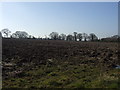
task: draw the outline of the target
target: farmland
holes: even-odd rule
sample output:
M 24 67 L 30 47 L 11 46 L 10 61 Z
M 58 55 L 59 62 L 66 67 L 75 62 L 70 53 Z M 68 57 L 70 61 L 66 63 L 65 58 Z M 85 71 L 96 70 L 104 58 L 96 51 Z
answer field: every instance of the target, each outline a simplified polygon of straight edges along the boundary
M 48 40 L 28 39 L 3 39 L 2 47 L 2 59 L 3 69 L 2 67 L 3 73 L 2 72 L 3 78 L 3 88 L 118 88 L 120 83 L 119 80 L 120 73 L 120 69 L 116 69 L 115 67 L 116 65 L 120 65 L 118 58 L 118 56 L 120 53 L 118 50 L 118 43 L 114 42 L 78 42 L 72 41 L 52 40 Z

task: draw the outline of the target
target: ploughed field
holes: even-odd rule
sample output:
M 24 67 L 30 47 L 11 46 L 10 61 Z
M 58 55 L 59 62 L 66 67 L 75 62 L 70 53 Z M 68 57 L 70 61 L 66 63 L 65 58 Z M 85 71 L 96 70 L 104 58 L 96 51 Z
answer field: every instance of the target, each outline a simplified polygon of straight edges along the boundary
M 2 48 L 2 64 L 3 88 L 117 88 L 120 86 L 120 82 L 119 78 L 120 74 L 120 69 L 116 69 L 116 65 L 120 65 L 118 58 L 118 54 L 120 54 L 118 50 L 118 43 L 112 42 L 78 42 L 72 41 L 52 40 L 48 40 L 26 39 L 3 39 Z

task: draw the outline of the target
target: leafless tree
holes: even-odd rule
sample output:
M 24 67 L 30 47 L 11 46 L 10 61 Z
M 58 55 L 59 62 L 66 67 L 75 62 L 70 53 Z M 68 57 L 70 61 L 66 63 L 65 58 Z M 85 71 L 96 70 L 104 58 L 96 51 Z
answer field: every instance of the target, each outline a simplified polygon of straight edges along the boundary
M 74 40 L 77 41 L 77 32 L 73 32 L 74 36 Z
M 77 36 L 77 38 L 80 40 L 78 41 L 82 41 L 82 33 L 78 33 Z
M 61 39 L 64 40 L 66 39 L 66 35 L 62 33 L 63 34 L 60 34 Z
M 58 40 L 62 40 L 62 38 L 60 34 L 58 37 Z
M 52 34 L 51 32 L 49 36 L 51 37 L 51 39 L 56 40 L 58 39 L 59 35 L 57 32 L 52 32 Z
M 94 33 L 90 33 L 92 34 L 89 34 L 89 37 L 90 41 L 94 41 L 99 39 L 98 38 Z
M 88 37 L 88 34 L 84 33 L 83 34 L 84 41 L 87 41 Z
M 23 31 L 17 31 L 11 35 L 13 36 L 11 37 L 16 38 L 28 38 L 29 36 L 27 32 Z
M 11 36 L 11 38 L 17 38 L 17 34 L 15 33 L 14 32 Z
M 31 35 L 29 35 L 28 38 L 33 38 L 33 36 Z
M 8 36 L 11 32 L 9 29 L 5 28 L 4 30 L 3 28 L 1 32 L 5 35 L 3 36 L 6 36 L 8 39 Z
M 67 41 L 72 41 L 73 40 L 73 36 L 69 34 L 68 36 L 67 34 Z

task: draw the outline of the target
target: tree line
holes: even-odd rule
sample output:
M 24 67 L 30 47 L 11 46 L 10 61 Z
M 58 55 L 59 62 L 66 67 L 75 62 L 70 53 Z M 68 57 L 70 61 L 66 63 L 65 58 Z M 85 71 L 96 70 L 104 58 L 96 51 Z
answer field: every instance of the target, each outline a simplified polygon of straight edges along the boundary
M 62 33 L 63 34 L 59 34 L 56 32 L 51 32 L 53 33 L 49 33 L 51 34 L 49 35 L 52 40 L 61 40 L 74 41 L 94 41 L 98 40 L 98 37 L 93 33 L 92 33 L 88 35 L 87 33 L 81 33 L 73 32 L 73 35 L 71 34 L 66 35 Z
M 16 31 L 16 32 L 11 34 L 11 31 L 8 29 L 2 29 L 1 31 L 3 39 L 4 38 L 21 38 L 34 39 L 49 40 L 59 40 L 74 41 L 102 41 L 103 39 L 103 41 L 107 39 L 103 38 L 101 40 L 99 39 L 98 38 L 94 33 L 86 34 L 88 33 L 81 33 L 73 32 L 73 34 L 67 34 L 69 35 L 63 34 L 65 33 L 60 34 L 57 32 L 51 32 L 49 35 L 49 37 L 45 36 L 47 37 L 43 38 L 39 37 L 37 38 L 33 36 L 28 34 L 27 32 L 23 31 Z

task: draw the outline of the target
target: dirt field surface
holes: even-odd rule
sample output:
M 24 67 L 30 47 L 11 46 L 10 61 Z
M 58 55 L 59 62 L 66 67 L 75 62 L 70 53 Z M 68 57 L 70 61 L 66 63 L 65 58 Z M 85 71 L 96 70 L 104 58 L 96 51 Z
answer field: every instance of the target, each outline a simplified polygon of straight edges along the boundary
M 2 66 L 3 74 L 2 72 L 3 78 L 3 88 L 119 88 L 120 82 L 119 78 L 120 74 L 120 69 L 115 67 L 120 65 L 118 57 L 120 53 L 118 50 L 118 43 L 114 42 L 78 42 L 72 41 L 52 40 L 48 40 L 26 39 L 3 39 L 2 49 Z

